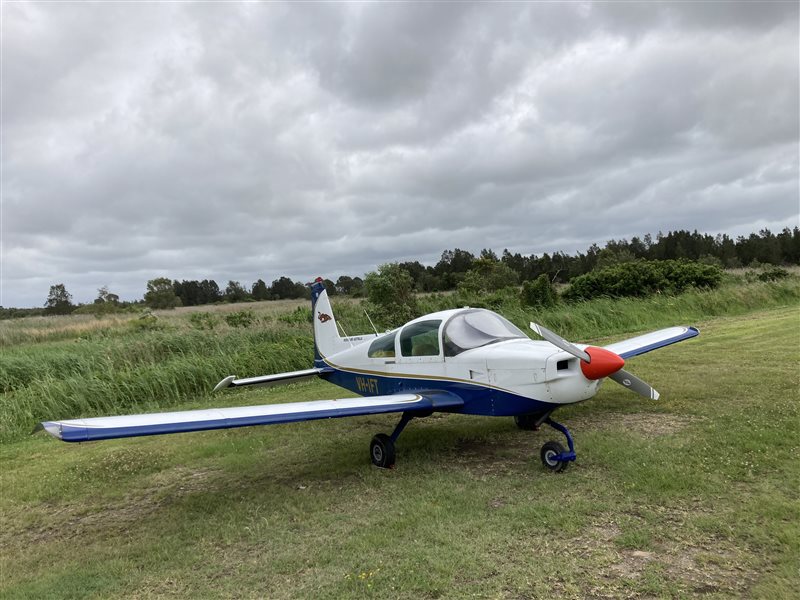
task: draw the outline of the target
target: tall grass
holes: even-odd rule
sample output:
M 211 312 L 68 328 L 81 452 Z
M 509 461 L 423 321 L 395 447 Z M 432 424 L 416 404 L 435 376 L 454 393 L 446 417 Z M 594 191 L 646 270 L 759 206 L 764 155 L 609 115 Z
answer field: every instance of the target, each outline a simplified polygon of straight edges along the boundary
M 207 393 L 224 375 L 235 374 L 241 376 L 294 370 L 308 367 L 312 360 L 312 336 L 296 327 L 278 326 L 266 329 L 233 330 L 218 335 L 188 331 L 168 331 L 128 332 L 125 336 L 79 343 L 57 343 L 4 353 L 10 355 L 0 366 L 0 378 L 6 391 L 0 399 L 0 440 L 7 441 L 30 431 L 33 424 L 40 420 L 159 410 Z
M 247 376 L 308 368 L 313 360 L 310 313 L 305 304 L 301 309 L 262 317 L 251 328 L 220 327 L 210 332 L 191 329 L 188 314 L 173 313 L 157 330 L 133 328 L 123 321 L 85 332 L 76 339 L 23 344 L 4 348 L 0 365 L 0 441 L 10 441 L 28 433 L 36 421 L 161 410 L 207 394 L 214 384 L 228 374 Z M 717 315 L 739 315 L 770 307 L 800 305 L 800 279 L 794 277 L 776 283 L 733 281 L 713 291 L 692 291 L 676 296 L 655 296 L 644 299 L 600 299 L 541 310 L 522 307 L 517 296 L 510 293 L 498 310 L 525 331 L 532 320 L 541 323 L 568 339 L 583 341 L 679 324 L 688 324 Z M 349 335 L 362 334 L 372 330 L 360 305 L 352 301 L 333 301 L 337 319 Z M 425 312 L 457 307 L 462 302 L 455 294 L 420 297 L 421 310 Z M 44 329 L 38 321 L 31 328 Z

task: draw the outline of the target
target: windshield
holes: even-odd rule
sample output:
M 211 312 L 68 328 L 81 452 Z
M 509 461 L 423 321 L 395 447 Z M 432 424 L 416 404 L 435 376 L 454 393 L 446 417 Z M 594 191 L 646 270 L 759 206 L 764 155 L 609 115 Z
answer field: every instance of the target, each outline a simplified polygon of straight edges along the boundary
M 454 356 L 464 351 L 500 341 L 510 339 L 527 338 L 524 333 L 510 322 L 499 315 L 488 310 L 476 309 L 460 313 L 450 319 L 444 328 L 444 336 L 445 356 Z

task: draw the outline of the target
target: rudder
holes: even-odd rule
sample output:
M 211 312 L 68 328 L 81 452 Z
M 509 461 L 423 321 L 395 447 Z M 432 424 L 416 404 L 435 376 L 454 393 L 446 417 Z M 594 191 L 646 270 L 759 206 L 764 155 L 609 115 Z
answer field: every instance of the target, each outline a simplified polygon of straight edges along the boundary
M 324 283 L 323 279 L 318 277 L 311 286 L 312 313 L 314 336 L 314 351 L 315 367 L 325 366 L 323 359 L 328 356 L 350 347 L 339 335 L 336 322 Z

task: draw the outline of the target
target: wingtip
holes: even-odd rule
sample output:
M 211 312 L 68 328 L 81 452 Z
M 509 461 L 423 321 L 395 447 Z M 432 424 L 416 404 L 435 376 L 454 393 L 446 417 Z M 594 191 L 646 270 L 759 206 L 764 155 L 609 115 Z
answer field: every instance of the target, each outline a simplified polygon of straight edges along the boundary
M 234 375 L 230 375 L 222 380 L 214 387 L 213 392 L 216 392 L 223 389 L 228 388 L 237 377 Z
M 62 429 L 60 423 L 47 421 L 36 424 L 31 433 L 32 436 L 40 431 L 45 431 L 52 436 L 58 439 L 63 439 L 62 434 Z

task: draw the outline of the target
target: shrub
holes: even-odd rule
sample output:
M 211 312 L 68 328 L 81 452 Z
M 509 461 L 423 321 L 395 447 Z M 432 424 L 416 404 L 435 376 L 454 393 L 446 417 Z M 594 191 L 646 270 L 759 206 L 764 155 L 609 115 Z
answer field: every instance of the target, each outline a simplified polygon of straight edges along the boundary
M 218 317 L 209 312 L 197 312 L 190 314 L 189 319 L 190 325 L 194 328 L 200 330 L 213 330 L 219 322 Z
M 137 318 L 128 322 L 130 327 L 135 331 L 153 331 L 163 329 L 163 324 L 159 321 L 157 316 L 148 311 Z
M 314 322 L 310 307 L 298 306 L 292 312 L 280 314 L 277 319 L 288 324 L 305 324 Z
M 573 279 L 570 286 L 563 295 L 567 300 L 585 300 L 605 296 L 612 297 L 645 296 L 659 292 L 679 293 L 691 287 L 702 288 L 716 288 L 722 280 L 723 272 L 719 267 L 696 262 L 667 260 L 665 261 L 640 261 L 621 264 L 609 268 L 591 272 Z
M 467 272 L 457 286 L 459 294 L 466 296 L 471 296 L 499 291 L 507 287 L 517 285 L 518 281 L 518 276 L 512 269 L 502 262 L 485 258 L 481 258 L 475 261 L 472 268 Z
M 251 310 L 242 310 L 244 311 L 239 311 L 228 314 L 224 317 L 227 324 L 232 327 L 237 327 L 245 328 L 250 326 L 255 322 L 256 318 L 254 314 Z
M 380 326 L 391 328 L 402 324 L 418 316 L 419 312 L 416 298 L 413 292 L 413 280 L 409 272 L 397 263 L 388 263 L 380 266 L 377 272 L 371 272 L 367 274 L 364 283 L 367 294 L 368 301 L 365 308 L 373 315 Z
M 523 288 L 520 296 L 522 304 L 528 306 L 547 308 L 554 306 L 558 300 L 558 295 L 547 274 L 541 274 L 536 280 L 523 282 Z
M 785 278 L 789 276 L 789 272 L 787 270 L 780 267 L 773 267 L 766 270 L 758 275 L 758 280 L 763 281 L 777 281 Z

